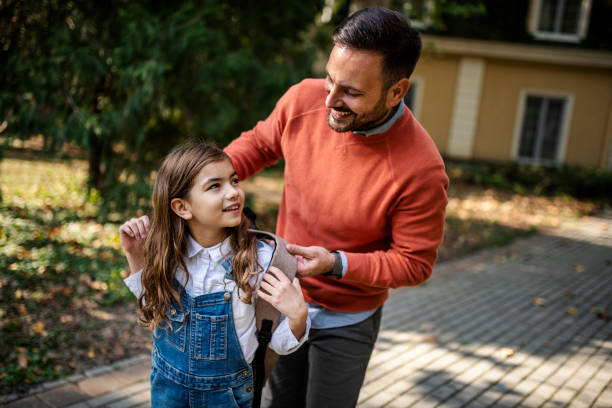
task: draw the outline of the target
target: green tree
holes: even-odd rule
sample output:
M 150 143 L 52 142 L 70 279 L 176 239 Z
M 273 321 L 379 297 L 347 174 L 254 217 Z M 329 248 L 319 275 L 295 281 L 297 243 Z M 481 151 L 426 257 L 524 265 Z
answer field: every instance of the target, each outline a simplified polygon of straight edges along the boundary
M 82 0 L 0 0 L 0 122 L 7 121 L 9 125 L 2 136 L 26 138 L 41 133 L 49 150 L 58 149 L 65 142 L 74 142 L 88 153 L 90 186 L 102 194 L 103 211 L 128 209 L 143 205 L 143 198 L 149 196 L 148 176 L 160 157 L 173 145 L 189 137 L 203 138 L 223 145 L 269 113 L 279 95 L 290 85 L 308 74 L 313 54 L 302 35 L 322 6 L 322 1 L 272 0 L 245 1 L 233 0 L 220 2 L 210 0 L 167 2 L 151 0 L 112 0 L 101 2 Z

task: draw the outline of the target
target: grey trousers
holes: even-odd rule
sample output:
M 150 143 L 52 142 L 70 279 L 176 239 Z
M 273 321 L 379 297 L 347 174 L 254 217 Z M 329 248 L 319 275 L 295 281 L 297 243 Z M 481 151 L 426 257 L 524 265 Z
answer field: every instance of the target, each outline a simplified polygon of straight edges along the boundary
M 355 407 L 364 378 L 367 367 L 379 330 L 382 311 L 382 306 L 369 318 L 359 323 L 344 327 L 324 329 L 311 329 L 308 341 L 294 353 L 280 357 L 263 390 L 261 408 L 307 408 L 330 408 Z

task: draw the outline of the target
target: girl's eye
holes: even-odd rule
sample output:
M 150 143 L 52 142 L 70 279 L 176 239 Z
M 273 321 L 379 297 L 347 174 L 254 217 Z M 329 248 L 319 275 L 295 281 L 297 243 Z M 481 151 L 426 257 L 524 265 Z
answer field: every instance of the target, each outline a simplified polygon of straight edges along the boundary
M 218 183 L 214 183 L 216 184 L 211 184 L 213 185 L 209 186 L 208 190 L 210 190 L 219 188 L 220 185 Z
M 237 178 L 233 179 L 231 180 L 233 181 L 231 181 L 233 185 L 238 185 L 239 183 L 239 179 Z

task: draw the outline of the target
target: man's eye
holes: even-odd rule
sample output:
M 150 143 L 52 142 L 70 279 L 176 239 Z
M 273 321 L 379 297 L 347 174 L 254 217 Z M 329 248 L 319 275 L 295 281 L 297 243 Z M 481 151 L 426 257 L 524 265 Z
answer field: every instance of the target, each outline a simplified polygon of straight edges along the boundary
M 331 91 L 331 87 L 332 87 L 330 79 L 328 75 L 325 79 L 324 86 L 325 91 L 328 93 Z

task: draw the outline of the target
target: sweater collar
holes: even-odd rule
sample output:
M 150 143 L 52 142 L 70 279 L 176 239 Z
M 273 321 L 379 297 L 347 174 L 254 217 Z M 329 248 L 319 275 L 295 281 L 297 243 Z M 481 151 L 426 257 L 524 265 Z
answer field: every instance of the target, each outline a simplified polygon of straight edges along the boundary
M 390 129 L 401 117 L 404 113 L 404 106 L 405 106 L 403 98 L 398 105 L 394 114 L 386 121 L 375 128 L 363 131 L 353 131 L 353 133 L 360 134 L 366 136 L 371 136 L 384 133 Z

